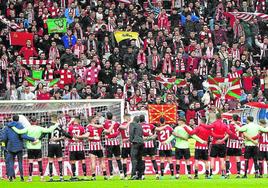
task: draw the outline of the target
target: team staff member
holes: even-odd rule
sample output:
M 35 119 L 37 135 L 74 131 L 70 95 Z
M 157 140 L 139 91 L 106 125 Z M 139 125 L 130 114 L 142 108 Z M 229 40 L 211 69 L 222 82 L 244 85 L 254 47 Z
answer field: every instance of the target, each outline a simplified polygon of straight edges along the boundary
M 131 143 L 131 157 L 132 167 L 131 178 L 132 180 L 141 179 L 142 177 L 143 172 L 145 168 L 145 164 L 144 164 L 142 159 L 144 146 L 143 135 L 143 130 L 139 122 L 139 118 L 140 117 L 136 116 L 131 124 L 129 129 L 130 137 L 129 139 Z
M 15 115 L 12 117 L 13 121 L 7 124 L 9 125 L 3 129 L 3 131 L 0 136 L 0 142 L 3 141 L 6 143 L 6 168 L 8 177 L 11 182 L 15 176 L 14 165 L 14 161 L 16 156 L 17 156 L 19 165 L 19 169 L 20 173 L 21 181 L 24 181 L 23 172 L 23 146 L 24 144 L 23 139 L 28 140 L 32 142 L 36 140 L 35 139 L 31 137 L 29 137 L 25 134 L 21 135 L 21 136 L 14 132 L 10 127 L 15 126 L 23 129 L 23 125 L 19 122 L 19 116 Z
M 37 143 L 33 143 L 28 141 L 26 142 L 26 146 L 28 154 L 29 164 L 29 177 L 28 181 L 30 182 L 32 181 L 33 163 L 35 159 L 38 161 L 39 170 L 41 178 L 41 181 L 44 181 L 43 173 L 42 158 L 42 152 L 41 147 L 42 149 L 42 144 L 40 140 L 39 139 Z M 30 119 L 32 120 L 32 124 L 28 126 L 23 129 L 19 129 L 19 127 L 17 126 L 13 126 L 12 129 L 18 134 L 26 134 L 31 137 L 38 139 L 40 138 L 43 133 L 50 133 L 58 127 L 59 123 L 55 122 L 52 122 L 56 124 L 55 125 L 48 128 L 43 128 L 45 127 L 38 126 L 37 120 L 34 116 Z M 19 117 L 25 119 L 24 121 L 30 124 L 24 115 Z
M 243 178 L 247 178 L 247 172 L 249 163 L 249 159 L 251 159 L 252 158 L 254 162 L 255 172 L 255 177 L 257 178 L 259 177 L 258 170 L 259 170 L 258 165 L 258 151 L 259 149 L 255 142 L 250 139 L 249 138 L 249 137 L 253 138 L 258 136 L 259 132 L 268 132 L 268 127 L 264 128 L 265 127 L 260 126 L 256 123 L 254 123 L 254 119 L 252 116 L 248 116 L 247 119 L 247 124 L 241 127 L 240 127 L 237 125 L 235 126 L 237 131 L 242 132 L 244 133 L 245 137 L 245 142 L 244 140 L 245 146 L 245 156 L 244 154 L 245 161 L 245 172 Z

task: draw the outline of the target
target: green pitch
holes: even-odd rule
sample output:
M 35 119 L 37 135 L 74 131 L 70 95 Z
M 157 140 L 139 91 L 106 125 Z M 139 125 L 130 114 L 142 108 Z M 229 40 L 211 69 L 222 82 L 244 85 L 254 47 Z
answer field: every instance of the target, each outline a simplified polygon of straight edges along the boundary
M 237 188 L 235 187 L 244 188 L 256 188 L 261 187 L 263 188 L 268 187 L 268 178 L 256 179 L 252 176 L 249 176 L 248 179 L 235 179 L 233 176 L 229 179 L 220 179 L 220 176 L 215 176 L 210 180 L 204 179 L 204 176 L 201 175 L 199 180 L 189 180 L 183 176 L 178 180 L 170 180 L 169 176 L 165 176 L 163 180 L 155 180 L 153 176 L 147 176 L 146 180 L 140 181 L 134 180 L 136 181 L 126 180 L 119 180 L 119 177 L 114 177 L 114 179 L 105 181 L 104 182 L 103 177 L 97 177 L 97 181 L 89 181 L 81 182 L 83 181 L 73 182 L 39 182 L 39 178 L 35 177 L 32 182 L 21 182 L 20 183 L 18 179 L 13 182 L 9 182 L 6 180 L 0 180 L 0 188 L 14 188 L 12 187 L 21 188 L 87 188 L 91 187 L 98 188 L 170 188 L 230 188 Z

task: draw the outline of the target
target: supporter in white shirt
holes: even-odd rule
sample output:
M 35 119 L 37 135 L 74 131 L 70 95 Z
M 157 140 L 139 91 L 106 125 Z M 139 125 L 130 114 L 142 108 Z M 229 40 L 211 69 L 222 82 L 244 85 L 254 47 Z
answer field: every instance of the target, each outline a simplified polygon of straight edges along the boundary
M 35 100 L 36 98 L 35 94 L 34 93 L 30 91 L 30 87 L 27 86 L 27 88 L 26 86 L 24 92 L 21 93 L 21 100 Z

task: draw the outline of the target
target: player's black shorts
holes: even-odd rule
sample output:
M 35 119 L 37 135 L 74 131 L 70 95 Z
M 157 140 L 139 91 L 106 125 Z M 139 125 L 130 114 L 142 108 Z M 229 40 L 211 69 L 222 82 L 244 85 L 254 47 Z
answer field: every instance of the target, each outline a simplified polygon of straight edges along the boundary
M 179 160 L 183 159 L 183 158 L 187 160 L 188 159 L 190 159 L 190 149 L 188 148 L 184 149 L 180 149 L 176 148 L 175 151 L 175 159 Z
M 268 161 L 268 151 L 259 151 L 259 160 L 264 160 Z
M 155 156 L 156 154 L 156 149 L 154 148 L 144 148 L 143 152 L 143 156 Z
M 106 146 L 106 154 L 108 158 L 110 158 L 114 156 L 116 157 L 120 157 L 120 146 L 118 145 L 114 145 L 116 146 Z
M 74 161 L 83 160 L 85 159 L 85 155 L 84 151 L 70 151 L 70 157 L 69 155 L 70 161 Z
M 126 158 L 130 157 L 130 153 L 131 149 L 130 147 L 128 148 L 122 148 L 121 153 L 121 158 L 125 159 Z
M 224 158 L 226 155 L 226 145 L 224 144 L 213 144 L 211 148 L 210 157 L 217 158 L 215 157 Z
M 49 144 L 48 147 L 48 157 L 51 158 L 55 158 L 53 157 L 59 158 L 63 157 L 62 149 L 60 144 Z
M 159 150 L 159 156 L 162 157 L 172 157 L 172 150 Z
M 260 152 L 258 152 L 259 150 L 257 146 L 245 146 L 245 150 L 244 157 L 245 159 L 249 159 L 251 158 L 256 159 L 258 158 L 258 154 Z
M 95 156 L 97 156 L 97 158 L 103 158 L 104 155 L 102 150 L 94 150 L 89 152 L 91 153 L 91 154 Z
M 40 149 L 29 149 L 27 150 L 28 158 L 29 159 L 38 159 L 42 158 L 42 150 Z
M 207 161 L 208 159 L 208 149 L 195 149 L 194 159 L 199 160 L 203 160 Z
M 226 155 L 229 156 L 242 156 L 242 150 L 237 148 L 227 148 L 227 150 Z

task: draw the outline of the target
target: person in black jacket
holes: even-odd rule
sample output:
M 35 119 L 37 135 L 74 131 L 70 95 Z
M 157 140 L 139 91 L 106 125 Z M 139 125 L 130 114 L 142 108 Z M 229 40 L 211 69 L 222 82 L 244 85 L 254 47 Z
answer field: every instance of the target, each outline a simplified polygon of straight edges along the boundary
M 139 117 L 137 116 L 135 116 L 132 123 L 130 124 L 130 128 L 129 132 L 130 136 L 129 139 L 132 145 L 131 146 L 131 158 L 132 166 L 131 179 L 134 180 L 141 179 L 143 171 L 144 171 L 145 165 L 142 160 L 143 150 L 144 146 L 143 135 L 143 131 L 141 126 L 139 123 Z

